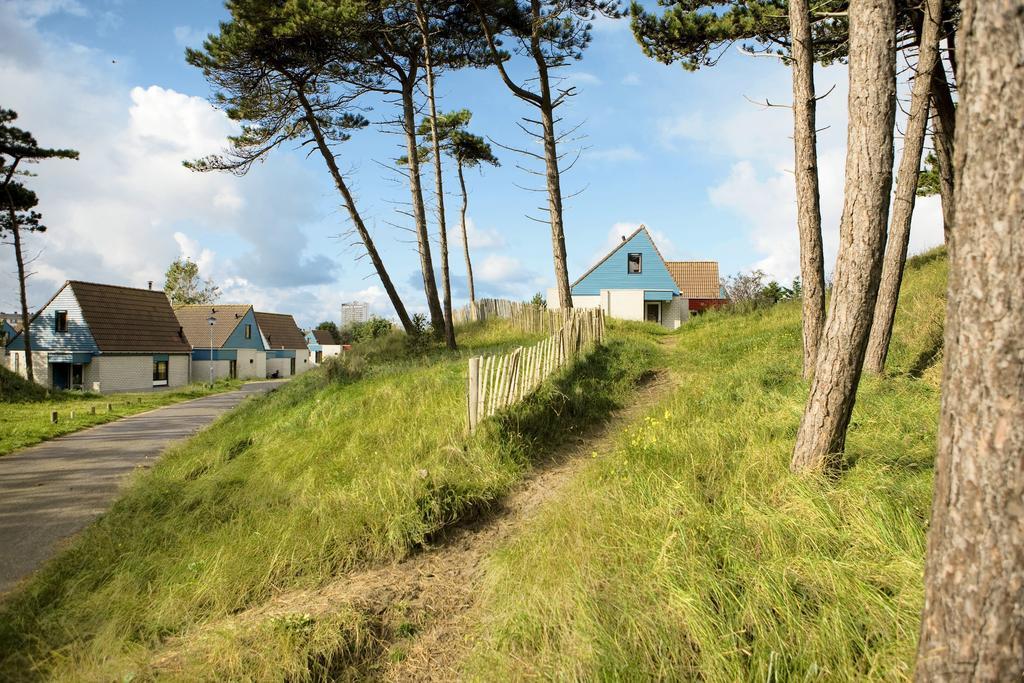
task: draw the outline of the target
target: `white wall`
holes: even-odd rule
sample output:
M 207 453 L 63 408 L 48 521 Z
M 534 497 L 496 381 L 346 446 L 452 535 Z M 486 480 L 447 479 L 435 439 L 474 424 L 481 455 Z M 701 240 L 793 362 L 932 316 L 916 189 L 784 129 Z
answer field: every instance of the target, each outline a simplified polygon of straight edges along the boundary
M 192 382 L 207 383 L 210 381 L 210 367 L 211 361 L 205 360 L 192 360 L 191 379 Z M 214 368 L 214 381 L 229 377 L 230 369 L 230 362 L 227 360 L 212 360 Z
M 281 378 L 290 376 L 291 358 L 266 358 L 266 377 L 271 377 L 276 370 Z
M 46 351 L 39 351 L 37 350 L 32 353 L 34 376 L 35 382 L 46 387 L 51 387 L 50 368 L 48 364 Z M 13 372 L 16 370 L 18 375 L 27 379 L 27 371 L 25 361 L 25 351 L 10 351 L 7 356 L 6 361 L 6 367 Z
M 261 379 L 266 377 L 266 352 L 254 349 L 237 349 L 237 375 L 239 379 Z
M 688 298 L 679 296 L 674 298 L 669 302 L 662 303 L 662 325 L 668 329 L 676 329 L 689 320 L 689 313 Z
M 308 349 L 302 349 L 296 350 L 296 375 L 301 374 L 313 368 L 314 364 L 309 351 Z
M 153 354 L 139 354 L 137 355 L 105 355 L 95 356 L 87 366 L 85 375 L 86 389 L 106 393 L 129 391 L 142 391 L 153 390 Z M 168 360 L 168 388 L 187 384 L 189 360 L 185 354 L 171 354 Z
M 610 317 L 626 320 L 642 321 L 645 319 L 644 290 L 602 290 L 601 295 L 605 300 L 606 312 Z
M 190 382 L 190 369 L 191 365 L 190 356 L 186 355 L 169 355 L 168 380 L 168 387 L 178 387 L 186 385 Z

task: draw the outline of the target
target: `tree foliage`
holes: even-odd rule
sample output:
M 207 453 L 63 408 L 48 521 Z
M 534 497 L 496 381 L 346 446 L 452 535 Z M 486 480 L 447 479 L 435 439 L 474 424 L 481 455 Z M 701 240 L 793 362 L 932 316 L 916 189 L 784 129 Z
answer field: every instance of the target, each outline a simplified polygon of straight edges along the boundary
M 934 152 L 928 152 L 924 160 L 924 168 L 919 171 L 916 194 L 919 196 L 932 196 L 940 193 L 941 184 L 940 173 L 938 166 L 938 160 Z
M 178 305 L 185 304 L 207 304 L 215 302 L 220 294 L 220 290 L 211 279 L 201 280 L 198 264 L 187 258 L 177 258 L 168 267 L 165 274 L 164 290 L 172 304 Z

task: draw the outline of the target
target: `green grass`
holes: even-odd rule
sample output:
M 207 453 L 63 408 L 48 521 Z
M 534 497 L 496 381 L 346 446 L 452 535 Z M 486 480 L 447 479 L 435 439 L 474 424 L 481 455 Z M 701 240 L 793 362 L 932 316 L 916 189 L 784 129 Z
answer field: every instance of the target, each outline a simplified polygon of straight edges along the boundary
M 116 394 L 105 396 L 87 393 L 52 391 L 31 383 L 0 367 L 0 457 L 15 450 L 66 434 L 159 407 L 216 393 L 237 389 L 243 382 L 236 380 L 220 380 L 211 388 L 205 384 L 192 384 L 175 390 Z M 58 411 L 58 423 L 51 422 L 51 411 Z
M 936 365 L 944 305 L 946 261 L 940 251 L 911 261 L 903 291 L 887 376 L 863 380 L 849 435 L 844 471 L 828 478 L 792 476 L 787 468 L 807 389 L 799 377 L 800 331 L 798 303 L 744 315 L 708 315 L 682 331 L 670 362 L 679 388 L 621 436 L 614 448 L 596 455 L 572 487 L 490 560 L 465 677 L 477 680 L 607 680 L 696 679 L 709 681 L 854 680 L 903 680 L 911 675 L 922 598 L 922 577 L 939 396 Z
M 114 507 L 0 608 L 0 679 L 120 679 L 140 673 L 168 639 L 264 601 L 282 590 L 320 585 L 353 568 L 403 557 L 441 529 L 484 508 L 510 489 L 535 460 L 586 424 L 599 420 L 630 397 L 635 381 L 653 365 L 659 348 L 641 328 L 613 326 L 610 343 L 469 438 L 465 433 L 465 359 L 472 350 L 505 348 L 531 341 L 500 324 L 471 326 L 461 331 L 462 354 L 434 351 L 410 358 L 400 337 L 386 338 L 323 368 L 309 372 L 268 396 L 252 399 L 186 443 L 169 451 L 151 471 L 138 476 Z M 253 643 L 212 649 L 212 660 L 191 662 L 203 678 L 306 678 L 323 674 L 335 659 L 359 650 L 364 631 L 357 617 L 336 616 L 328 625 L 298 617 L 279 626 L 269 625 Z

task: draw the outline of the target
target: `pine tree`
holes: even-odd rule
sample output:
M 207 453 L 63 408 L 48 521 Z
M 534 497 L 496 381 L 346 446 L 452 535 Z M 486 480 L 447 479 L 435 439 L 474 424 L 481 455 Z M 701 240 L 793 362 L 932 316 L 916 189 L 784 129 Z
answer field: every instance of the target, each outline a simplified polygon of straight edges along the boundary
M 335 0 L 309 0 L 303 3 L 278 5 L 256 0 L 232 0 L 226 4 L 232 19 L 221 24 L 219 34 L 209 36 L 202 49 L 187 49 L 186 61 L 202 70 L 208 81 L 218 89 L 213 102 L 224 108 L 231 119 L 244 123 L 241 134 L 230 138 L 227 153 L 185 163 L 195 171 L 226 171 L 241 175 L 279 146 L 293 142 L 313 145 L 322 156 L 358 236 L 405 330 L 410 333 L 416 329 L 389 275 L 338 164 L 334 148 L 350 138 L 352 131 L 366 127 L 369 121 L 351 108 L 361 92 L 345 86 L 347 73 L 354 69 L 353 56 L 362 52 L 363 7 Z
M 34 381 L 34 374 L 31 344 L 30 315 L 27 300 L 27 274 L 22 241 L 24 232 L 42 233 L 47 229 L 41 222 L 41 215 L 33 209 L 38 205 L 38 196 L 23 184 L 20 179 L 34 175 L 23 167 L 50 158 L 69 159 L 78 159 L 78 152 L 73 150 L 42 148 L 29 132 L 11 125 L 18 115 L 12 110 L 0 109 L 0 177 L 2 181 L 0 200 L 4 206 L 4 212 L 0 218 L 0 237 L 10 234 L 15 253 L 18 275 L 22 323 L 22 337 L 24 341 L 26 374 L 29 381 Z
M 949 278 L 941 409 L 935 468 L 935 481 L 925 569 L 925 592 L 915 675 L 917 681 L 1020 681 L 1024 675 L 1024 507 L 1024 314 L 1021 275 L 1024 270 L 1024 135 L 1020 118 L 1024 106 L 1024 80 L 1021 76 L 1024 5 L 1023 0 L 964 0 L 959 67 L 961 103 L 956 128 L 956 225 L 949 242 Z
M 505 84 L 515 96 L 538 110 L 541 120 L 524 119 L 529 123 L 540 127 L 540 133 L 529 132 L 543 144 L 543 156 L 523 149 L 519 152 L 544 162 L 555 277 L 561 308 L 572 308 L 566 257 L 559 146 L 562 138 L 556 131 L 555 111 L 576 91 L 573 86 L 559 87 L 556 72 L 573 60 L 579 60 L 591 39 L 592 20 L 599 15 L 617 18 L 621 16 L 619 0 L 470 0 L 478 15 L 487 43 L 491 58 Z M 515 43 L 517 52 L 531 60 L 536 71 L 536 88 L 532 90 L 514 80 L 504 66 L 507 55 L 499 49 L 498 34 L 506 35 Z
M 844 206 L 840 227 L 840 243 L 831 308 L 826 319 L 806 407 L 798 431 L 791 466 L 794 471 L 817 470 L 830 465 L 833 458 L 844 450 L 846 434 L 856 397 L 881 270 L 892 178 L 895 107 L 895 60 L 896 14 L 893 0 L 852 0 L 849 7 L 850 29 L 849 58 L 849 115 Z

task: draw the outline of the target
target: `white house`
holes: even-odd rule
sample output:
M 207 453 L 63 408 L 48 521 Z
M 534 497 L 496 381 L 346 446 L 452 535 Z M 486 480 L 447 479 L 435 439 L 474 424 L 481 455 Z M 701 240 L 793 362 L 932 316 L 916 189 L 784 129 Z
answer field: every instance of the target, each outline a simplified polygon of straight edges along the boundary
M 191 347 L 164 292 L 69 280 L 32 318 L 29 325 L 34 378 L 37 383 L 57 389 L 81 389 L 97 392 L 138 391 L 180 386 L 189 383 Z M 7 367 L 21 376 L 27 376 L 24 335 L 19 331 L 8 343 Z
M 644 320 L 658 323 L 673 330 L 688 320 L 689 316 L 726 303 L 720 288 L 717 261 L 665 261 L 645 226 L 641 225 L 571 285 L 573 307 L 601 308 L 611 317 L 629 320 Z M 559 304 L 557 289 L 548 289 L 548 308 L 557 309 Z
M 310 354 L 306 339 L 291 315 L 274 313 L 256 312 L 254 316 L 266 342 L 266 377 L 289 377 L 303 373 L 311 368 Z

